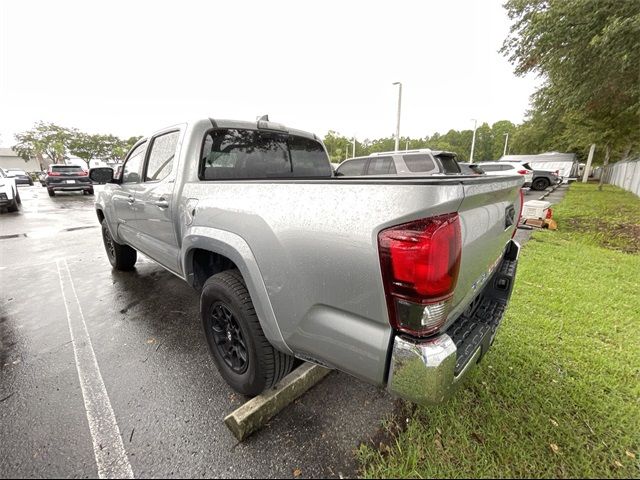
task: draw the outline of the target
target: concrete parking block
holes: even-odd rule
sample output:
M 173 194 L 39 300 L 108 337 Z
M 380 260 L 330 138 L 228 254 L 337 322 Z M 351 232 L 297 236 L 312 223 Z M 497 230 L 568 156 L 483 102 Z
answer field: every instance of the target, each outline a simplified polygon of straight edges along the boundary
M 317 365 L 305 363 L 284 378 L 274 387 L 247 402 L 226 417 L 224 421 L 238 441 L 242 441 L 254 432 L 261 428 L 274 416 L 313 386 L 323 379 L 331 370 Z

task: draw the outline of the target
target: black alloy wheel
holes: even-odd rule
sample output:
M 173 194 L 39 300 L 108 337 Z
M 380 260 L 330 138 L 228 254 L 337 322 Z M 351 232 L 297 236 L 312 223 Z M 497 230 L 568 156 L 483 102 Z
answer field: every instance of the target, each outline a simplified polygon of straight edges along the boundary
M 209 324 L 211 328 L 216 347 L 226 365 L 234 372 L 238 374 L 242 374 L 246 371 L 248 364 L 248 353 L 242 330 L 236 318 L 228 305 L 222 302 L 217 302 L 212 305 L 210 313 L 211 320 Z

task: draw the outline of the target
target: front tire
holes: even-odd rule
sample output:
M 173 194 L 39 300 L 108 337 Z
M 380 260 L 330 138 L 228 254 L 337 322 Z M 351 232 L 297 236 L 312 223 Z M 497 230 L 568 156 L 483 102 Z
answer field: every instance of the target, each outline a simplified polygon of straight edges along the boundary
M 117 270 L 125 271 L 132 270 L 137 260 L 137 251 L 129 246 L 115 242 L 112 237 L 107 225 L 105 218 L 101 221 L 103 241 L 108 258 L 113 268 Z
M 20 201 L 19 196 L 17 190 L 14 195 L 14 197 L 11 203 L 9 204 L 7 208 L 8 212 L 17 212 L 19 208 Z
M 205 283 L 201 294 L 200 311 L 207 341 L 215 364 L 225 381 L 238 393 L 249 396 L 256 396 L 274 385 L 293 369 L 294 358 L 275 349 L 266 338 L 260 324 L 245 284 L 239 270 L 229 270 L 210 277 Z

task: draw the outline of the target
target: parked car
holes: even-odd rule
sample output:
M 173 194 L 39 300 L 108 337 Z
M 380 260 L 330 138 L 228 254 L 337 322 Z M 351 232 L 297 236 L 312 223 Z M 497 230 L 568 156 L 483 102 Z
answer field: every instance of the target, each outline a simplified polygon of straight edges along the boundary
M 463 174 L 476 175 L 484 175 L 485 173 L 484 171 L 478 164 L 474 163 L 460 163 L 459 161 L 458 165 L 460 166 L 461 171 Z
M 10 168 L 5 170 L 6 175 L 15 179 L 15 183 L 19 185 L 22 184 L 33 186 L 33 181 L 31 177 L 23 170 L 14 168 Z
M 545 190 L 549 187 L 555 184 L 562 183 L 562 178 L 558 174 L 558 172 L 554 172 L 550 171 L 533 169 L 533 178 L 531 188 L 533 190 Z
M 523 176 L 525 180 L 524 187 L 531 187 L 533 179 L 533 170 L 529 164 L 520 162 L 510 161 L 498 161 L 494 162 L 481 162 L 478 164 L 485 173 L 490 176 L 494 176 L 513 175 L 518 174 Z
M 45 182 L 49 196 L 55 196 L 55 192 L 62 191 L 81 191 L 85 194 L 94 195 L 93 183 L 89 177 L 89 172 L 85 170 L 80 166 L 76 165 L 56 165 L 50 165 L 45 178 Z
M 16 183 L 15 177 L 11 177 L 7 175 L 6 171 L 0 168 L 0 207 L 6 207 L 10 213 L 17 211 L 21 202 L 18 189 Z
M 343 161 L 336 169 L 336 176 L 389 175 L 418 176 L 445 174 L 459 174 L 461 171 L 456 160 L 456 156 L 453 152 L 439 151 L 433 151 L 429 149 L 394 152 L 378 152 L 365 157 L 357 157 Z
M 137 143 L 127 155 L 120 179 L 115 179 L 111 168 L 91 169 L 90 177 L 106 186 L 97 197 L 96 210 L 109 263 L 117 270 L 134 269 L 138 250 L 200 291 L 200 313 L 212 357 L 223 378 L 238 392 L 253 396 L 274 385 L 294 367 L 294 357 L 344 371 L 373 384 L 384 385 L 393 393 L 419 403 L 440 403 L 451 394 L 491 346 L 514 285 L 519 246 L 513 239 L 522 203 L 522 177 L 400 176 L 356 177 L 333 177 L 327 151 L 317 136 L 267 121 L 249 122 L 205 119 L 166 128 Z M 366 162 L 387 157 L 395 155 L 368 156 Z M 434 163 L 432 154 L 424 159 Z

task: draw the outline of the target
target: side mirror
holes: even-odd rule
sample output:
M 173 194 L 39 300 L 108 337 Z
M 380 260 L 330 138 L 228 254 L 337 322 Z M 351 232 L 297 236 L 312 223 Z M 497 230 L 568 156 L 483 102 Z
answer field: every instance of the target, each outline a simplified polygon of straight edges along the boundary
M 99 168 L 91 168 L 89 174 L 89 178 L 93 181 L 100 184 L 111 183 L 114 177 L 114 172 L 112 168 L 106 167 L 101 167 Z

